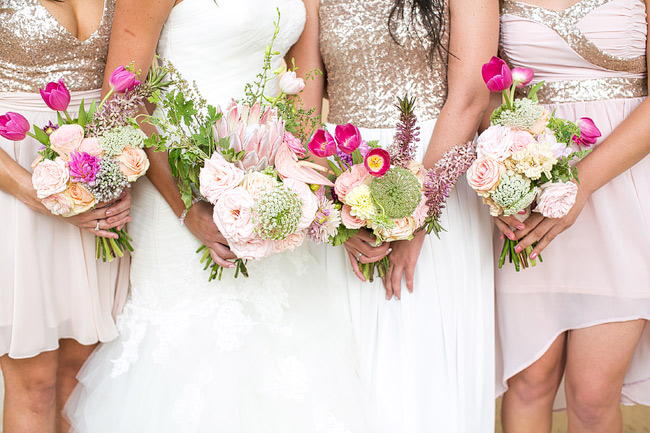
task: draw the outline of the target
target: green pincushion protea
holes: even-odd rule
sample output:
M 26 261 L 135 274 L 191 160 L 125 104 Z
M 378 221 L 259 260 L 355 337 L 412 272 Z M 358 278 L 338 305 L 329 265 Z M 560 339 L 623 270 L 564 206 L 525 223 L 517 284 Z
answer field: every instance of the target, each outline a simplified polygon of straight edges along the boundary
M 302 202 L 296 193 L 284 186 L 280 186 L 270 190 L 262 195 L 256 205 L 254 210 L 256 217 L 256 225 L 258 234 L 264 239 L 275 240 L 281 240 L 285 238 L 296 231 L 302 215 Z
M 412 215 L 421 200 L 421 186 L 419 181 L 415 175 L 408 170 L 401 167 L 393 167 L 381 177 L 375 178 L 370 185 L 370 189 L 371 195 L 378 207 L 382 209 L 386 217 L 393 219 L 400 219 Z

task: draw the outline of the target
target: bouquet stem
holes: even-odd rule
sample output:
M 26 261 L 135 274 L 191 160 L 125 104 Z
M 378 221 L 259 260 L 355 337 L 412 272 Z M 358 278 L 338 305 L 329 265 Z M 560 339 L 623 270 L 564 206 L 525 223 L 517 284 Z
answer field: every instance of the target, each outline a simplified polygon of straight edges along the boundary
M 373 282 L 376 275 L 383 279 L 386 275 L 390 266 L 390 260 L 387 256 L 377 262 L 369 263 L 359 263 L 359 268 L 368 282 Z
M 195 252 L 200 255 L 200 263 L 204 265 L 204 270 L 209 270 L 210 274 L 208 280 L 209 281 L 222 279 L 224 267 L 214 262 L 210 254 L 210 249 L 204 245 L 201 245 Z M 235 265 L 235 269 L 234 278 L 238 278 L 240 274 L 245 277 L 249 277 L 245 259 L 236 259 L 234 263 Z
M 519 253 L 516 253 L 515 248 L 519 241 L 515 241 L 505 238 L 498 262 L 498 268 L 501 269 L 505 263 L 506 259 L 515 266 L 515 269 L 518 273 L 521 269 L 525 269 L 529 267 L 535 267 L 537 264 L 537 260 L 529 257 L 536 243 L 528 247 Z M 538 258 L 540 262 L 543 262 L 541 255 Z
M 119 238 L 115 239 L 96 236 L 96 259 L 105 262 L 112 262 L 114 259 L 123 257 L 126 250 L 131 252 L 134 251 L 133 247 L 131 243 L 132 238 L 128 234 L 126 230 L 112 229 L 108 231 L 118 234 Z

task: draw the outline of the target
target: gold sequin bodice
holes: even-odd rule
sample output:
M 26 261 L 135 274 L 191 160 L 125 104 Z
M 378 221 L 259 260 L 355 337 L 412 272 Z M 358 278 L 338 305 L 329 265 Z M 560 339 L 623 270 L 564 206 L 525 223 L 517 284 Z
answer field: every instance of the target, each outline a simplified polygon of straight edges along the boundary
M 99 27 L 90 37 L 83 41 L 79 40 L 60 24 L 38 0 L 0 0 L 0 92 L 36 92 L 48 83 L 63 78 L 70 91 L 90 90 L 100 88 L 102 84 L 114 7 L 114 0 L 105 0 L 104 9 Z
M 399 44 L 392 38 L 388 28 L 389 16 L 394 0 L 320 0 L 320 37 L 321 51 L 327 76 L 327 93 L 330 105 L 329 122 L 340 124 L 350 122 L 362 127 L 373 128 L 393 128 L 398 120 L 398 112 L 395 107 L 397 99 L 406 93 L 417 98 L 416 113 L 420 120 L 429 120 L 437 117 L 446 99 L 447 89 L 447 75 L 446 56 L 436 55 L 433 66 L 428 55 L 429 49 L 425 39 L 416 35 L 422 33 L 421 29 L 409 29 L 404 25 L 397 26 L 394 33 Z

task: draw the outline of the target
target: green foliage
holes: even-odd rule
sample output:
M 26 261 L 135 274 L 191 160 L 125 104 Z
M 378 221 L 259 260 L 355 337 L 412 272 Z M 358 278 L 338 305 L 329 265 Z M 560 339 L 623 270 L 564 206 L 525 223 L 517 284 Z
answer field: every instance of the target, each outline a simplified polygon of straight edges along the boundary
M 357 233 L 358 233 L 359 229 L 350 229 L 340 224 L 337 234 L 330 238 L 330 244 L 334 246 L 339 246 L 343 245 L 343 244 Z
M 567 157 L 559 158 L 557 163 L 551 171 L 551 176 L 549 177 L 544 173 L 537 183 L 542 184 L 550 181 L 553 182 L 560 182 L 579 181 L 578 176 L 578 171 L 573 162 L 579 161 L 592 151 L 590 150 L 582 150 L 570 153 Z
M 553 116 L 549 121 L 548 126 L 554 133 L 556 138 L 558 142 L 563 143 L 570 143 L 573 136 L 580 136 L 580 131 L 579 126 L 570 121 L 563 119 L 557 118 Z

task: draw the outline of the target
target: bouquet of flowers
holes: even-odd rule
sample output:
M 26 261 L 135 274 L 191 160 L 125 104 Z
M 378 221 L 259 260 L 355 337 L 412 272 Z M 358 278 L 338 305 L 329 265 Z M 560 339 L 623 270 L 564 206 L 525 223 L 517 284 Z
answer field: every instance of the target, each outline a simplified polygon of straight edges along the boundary
M 153 77 L 145 83 L 140 83 L 131 69 L 120 66 L 110 76 L 111 90 L 99 104 L 93 102 L 87 109 L 83 101 L 75 118 L 67 112 L 71 97 L 63 79 L 49 84 L 39 91 L 45 103 L 58 114 L 58 124 L 49 123 L 43 127 L 33 126 L 33 132 L 29 132 L 29 122 L 18 113 L 8 113 L 0 117 L 0 134 L 9 140 L 21 141 L 27 134 L 42 144 L 38 157 L 32 165 L 33 170 L 32 183 L 41 202 L 52 214 L 64 217 L 71 217 L 117 200 L 129 186 L 147 171 L 150 163 L 143 149 L 146 136 L 131 120 L 152 90 L 161 84 L 160 77 Z M 109 262 L 124 255 L 125 250 L 133 251 L 128 233 L 124 230 L 110 229 L 120 237 L 115 239 L 96 236 L 96 257 Z
M 522 222 L 530 215 L 531 209 L 549 218 L 561 218 L 569 212 L 576 201 L 578 174 L 572 162 L 585 156 L 601 134 L 591 119 L 583 118 L 576 123 L 556 117 L 539 103 L 536 94 L 543 83 L 539 83 L 531 87 L 526 98 L 515 98 L 516 89 L 526 87 L 533 79 L 533 71 L 525 68 L 515 68 L 510 70 L 503 60 L 495 57 L 483 67 L 483 77 L 489 89 L 494 92 L 502 92 L 503 104 L 491 114 L 491 126 L 477 138 L 477 159 L 467 172 L 468 183 L 490 208 L 491 216 L 513 215 Z M 519 253 L 515 252 L 516 241 L 506 238 L 497 265 L 502 268 L 507 256 L 517 270 L 536 265 L 536 260 L 530 259 L 531 247 Z
M 453 148 L 430 170 L 415 160 L 416 144 L 419 140 L 419 129 L 414 111 L 415 100 L 407 97 L 399 100 L 400 119 L 393 144 L 386 151 L 373 142 L 367 143 L 362 139 L 358 128 L 352 124 L 338 125 L 333 136 L 327 131 L 322 129 L 316 132 L 307 147 L 314 155 L 328 159 L 329 166 L 336 176 L 334 188 L 330 193 L 340 211 L 341 224 L 335 234 L 329 237 L 329 242 L 337 247 L 363 228 L 372 232 L 378 243 L 412 239 L 416 231 L 423 229 L 438 234 L 442 229 L 439 220 L 446 199 L 457 178 L 462 175 L 474 159 L 473 146 L 470 144 Z M 390 259 L 386 257 L 377 263 L 360 264 L 360 268 L 366 278 L 372 282 L 376 273 L 383 279 L 389 267 Z

